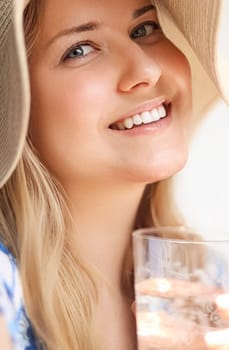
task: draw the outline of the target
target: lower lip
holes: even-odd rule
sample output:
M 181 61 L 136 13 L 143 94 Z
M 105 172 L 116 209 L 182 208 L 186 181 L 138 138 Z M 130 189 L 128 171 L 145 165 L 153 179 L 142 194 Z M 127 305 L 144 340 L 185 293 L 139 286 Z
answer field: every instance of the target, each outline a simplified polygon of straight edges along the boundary
M 167 116 L 155 122 L 154 122 L 147 124 L 143 124 L 139 126 L 135 127 L 131 129 L 121 130 L 116 130 L 110 129 L 111 131 L 117 133 L 115 134 L 130 136 L 137 136 L 150 134 L 150 135 L 159 133 L 163 131 L 169 127 L 172 121 L 172 116 L 171 105 L 170 107 Z

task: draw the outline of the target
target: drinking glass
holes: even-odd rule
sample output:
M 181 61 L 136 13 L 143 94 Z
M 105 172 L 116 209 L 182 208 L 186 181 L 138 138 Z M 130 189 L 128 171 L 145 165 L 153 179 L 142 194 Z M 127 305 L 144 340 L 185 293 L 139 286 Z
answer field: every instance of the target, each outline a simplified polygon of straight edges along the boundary
M 154 228 L 135 230 L 133 234 L 134 264 L 136 302 L 136 315 L 139 350 L 202 350 L 213 349 L 222 350 L 229 349 L 229 232 L 216 231 L 212 232 L 199 232 L 183 227 L 154 227 Z M 215 237 L 215 240 L 207 240 L 202 237 Z

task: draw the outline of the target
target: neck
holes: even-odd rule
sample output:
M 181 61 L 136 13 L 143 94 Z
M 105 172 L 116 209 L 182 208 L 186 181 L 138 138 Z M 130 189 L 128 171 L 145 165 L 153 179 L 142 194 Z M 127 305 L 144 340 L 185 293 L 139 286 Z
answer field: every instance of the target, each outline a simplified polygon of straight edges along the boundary
M 131 242 L 131 235 L 140 201 L 144 190 L 144 185 L 129 184 L 108 186 L 90 183 L 90 186 L 85 186 L 67 188 L 67 192 L 70 198 L 72 205 L 73 228 L 71 245 L 73 249 L 74 254 L 90 267 L 96 270 L 111 287 L 120 290 L 123 265 L 126 255 L 129 250 Z

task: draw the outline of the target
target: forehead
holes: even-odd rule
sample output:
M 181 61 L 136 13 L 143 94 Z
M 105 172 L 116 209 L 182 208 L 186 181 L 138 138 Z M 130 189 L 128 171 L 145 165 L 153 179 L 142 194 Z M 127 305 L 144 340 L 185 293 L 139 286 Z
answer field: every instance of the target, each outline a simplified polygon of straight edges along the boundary
M 121 9 L 136 6 L 140 6 L 148 4 L 153 3 L 153 1 L 147 0 L 124 0 L 126 1 L 120 0 L 43 0 L 44 5 L 47 11 L 51 10 L 51 11 L 57 12 L 60 8 L 65 10 L 72 9 L 70 10 L 77 9 L 81 12 L 89 11 L 90 12 L 96 12 L 96 10 L 100 11 L 98 10 L 105 9 L 103 10 L 110 9 L 115 10 L 120 8 Z M 39 1 L 40 3 L 40 0 L 36 0 Z
M 151 4 L 151 0 L 45 0 L 44 5 L 42 17 L 43 26 L 49 25 L 47 29 L 51 30 L 52 28 L 57 27 L 58 29 L 62 26 L 70 23 L 76 25 L 81 22 L 88 21 L 92 21 L 96 20 L 100 22 L 113 21 L 120 21 L 130 18 L 134 10 L 141 7 L 146 6 Z

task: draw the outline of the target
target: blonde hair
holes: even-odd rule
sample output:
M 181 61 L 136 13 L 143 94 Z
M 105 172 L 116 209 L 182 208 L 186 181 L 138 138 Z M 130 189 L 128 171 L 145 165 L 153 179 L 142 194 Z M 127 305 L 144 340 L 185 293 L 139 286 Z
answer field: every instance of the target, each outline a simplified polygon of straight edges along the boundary
M 63 190 L 56 180 L 48 172 L 40 161 L 31 143 L 27 140 L 22 157 L 12 177 L 0 192 L 0 213 L 1 239 L 16 257 L 19 264 L 26 309 L 36 333 L 47 349 L 66 349 L 90 350 L 98 349 L 93 332 L 93 306 L 96 301 L 96 291 L 90 271 L 72 255 L 69 245 L 68 233 L 71 226 L 71 216 L 68 209 L 68 203 Z M 153 224 L 176 224 L 174 213 L 170 211 L 169 200 L 169 181 L 166 180 L 158 184 L 147 187 L 140 205 L 136 226 L 149 226 Z M 40 22 L 42 1 L 31 0 L 24 13 L 24 25 L 27 54 L 30 55 L 39 30 Z M 124 285 L 133 288 L 132 277 L 132 259 L 131 254 L 126 262 L 125 272 L 123 276 Z
M 68 244 L 67 233 L 71 222 L 65 199 L 61 189 L 53 180 L 38 159 L 31 145 L 27 142 L 21 159 L 14 174 L 1 191 L 0 196 L 1 207 L 0 214 L 1 230 L 4 234 L 2 239 L 16 257 L 19 264 L 25 302 L 27 312 L 38 335 L 44 342 L 48 349 L 95 349 L 94 340 L 88 336 L 88 330 L 92 333 L 91 324 L 92 298 L 96 298 L 92 282 L 87 271 L 71 254 Z

